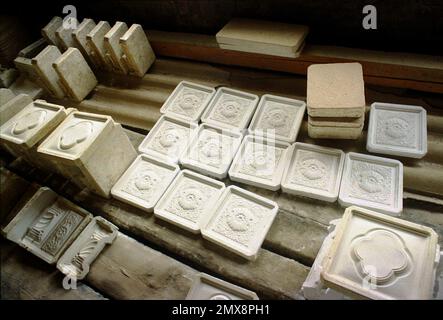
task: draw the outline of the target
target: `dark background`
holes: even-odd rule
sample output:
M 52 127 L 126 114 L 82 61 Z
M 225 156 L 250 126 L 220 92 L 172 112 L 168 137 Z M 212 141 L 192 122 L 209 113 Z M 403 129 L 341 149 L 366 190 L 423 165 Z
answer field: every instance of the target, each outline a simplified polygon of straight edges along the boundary
M 139 23 L 146 29 L 156 29 L 174 31 L 214 34 L 233 17 L 246 17 L 310 25 L 309 43 L 355 47 L 379 50 L 413 52 L 443 55 L 443 0 L 386 0 L 382 1 L 340 0 L 321 1 L 317 0 L 263 0 L 259 1 L 247 0 L 195 0 L 191 1 L 179 0 L 125 1 L 112 0 L 88 1 L 66 1 L 48 2 L 40 1 L 26 2 L 9 0 L 1 2 L 0 36 L 5 35 L 6 30 L 14 30 L 17 47 L 24 42 L 31 42 L 39 37 L 40 29 L 55 15 L 63 16 L 62 9 L 64 5 L 71 4 L 77 6 L 77 14 L 80 21 L 86 17 L 93 18 L 96 22 L 107 19 L 111 24 L 117 20 L 124 21 L 128 24 Z M 366 30 L 362 29 L 363 7 L 368 4 L 376 5 L 378 15 L 378 30 Z M 0 42 L 0 55 L 2 50 Z

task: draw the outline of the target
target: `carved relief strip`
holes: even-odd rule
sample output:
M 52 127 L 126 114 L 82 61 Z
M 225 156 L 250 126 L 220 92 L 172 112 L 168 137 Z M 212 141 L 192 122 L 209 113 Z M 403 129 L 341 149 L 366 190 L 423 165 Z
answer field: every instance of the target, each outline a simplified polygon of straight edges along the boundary
M 214 88 L 186 81 L 181 81 L 167 99 L 159 111 L 163 114 L 169 115 L 189 121 L 198 122 L 209 102 L 212 98 L 215 92 Z
M 306 103 L 302 101 L 268 94 L 264 94 L 261 98 L 248 130 L 249 133 L 258 136 L 271 137 L 275 139 L 291 143 L 295 141 L 300 128 L 306 108 Z
M 159 119 L 139 146 L 139 152 L 150 155 L 159 159 L 165 159 L 165 160 L 173 163 L 177 163 L 180 157 L 187 147 L 189 142 L 196 133 L 198 126 L 196 123 L 190 122 L 173 117 L 165 115 Z
M 342 181 L 340 188 L 339 201 L 342 206 L 358 205 L 358 206 L 375 209 L 384 213 L 395 215 L 399 215 L 403 207 L 403 166 L 400 161 L 391 159 L 350 152 L 346 156 Z
M 192 286 L 187 295 L 186 300 L 258 300 L 257 295 L 253 292 L 232 284 L 206 274 L 201 273 L 196 275 Z
M 349 295 L 374 299 L 428 299 L 432 297 L 436 267 L 438 263 L 438 235 L 430 228 L 369 210 L 352 206 L 346 210 L 344 215 L 337 227 L 336 234 L 323 262 L 321 276 L 327 286 Z
M 106 245 L 112 243 L 116 237 L 119 229 L 114 225 L 101 217 L 94 217 L 91 221 L 78 236 L 76 240 L 72 244 L 59 259 L 57 263 L 57 268 L 63 273 L 78 280 L 83 279 L 87 274 L 89 272 L 90 266 Z
M 15 217 L 5 228 L 6 237 L 47 262 L 51 264 L 55 263 L 63 252 L 71 243 L 90 220 L 92 215 L 59 196 L 54 192 L 48 188 L 42 187 L 36 193 Z
M 419 106 L 406 105 L 383 103 L 375 103 L 371 104 L 367 143 L 367 150 L 371 152 L 392 155 L 416 158 L 421 158 L 425 156 L 427 152 L 427 133 L 426 110 Z
M 205 123 L 233 130 L 241 130 L 247 127 L 255 111 L 259 99 L 257 95 L 252 94 L 245 92 L 224 87 L 218 88 L 218 89 L 208 106 L 202 117 L 202 122 Z
M 201 231 L 204 238 L 218 244 L 226 249 L 236 253 L 249 260 L 256 260 L 258 252 L 273 221 L 278 211 L 278 205 L 274 202 L 258 195 L 235 186 L 229 186 L 223 193 L 216 205 L 212 216 L 207 218 L 207 222 Z
M 224 183 L 207 177 L 189 170 L 183 170 L 177 176 L 154 208 L 154 214 L 160 218 L 194 233 L 199 233 L 205 219 L 212 215 L 214 206 L 220 197 L 225 187 Z
M 287 193 L 291 194 L 304 196 L 325 201 L 332 202 L 337 200 L 341 181 L 345 157 L 344 151 L 338 149 L 322 147 L 315 145 L 296 142 L 290 149 L 287 164 L 283 175 L 282 184 L 282 190 Z
M 112 188 L 111 193 L 113 197 L 122 201 L 128 203 L 148 212 L 152 212 L 158 201 L 179 171 L 179 167 L 175 164 L 171 164 L 160 161 L 147 155 L 142 154 L 137 157 L 131 165 Z
M 229 170 L 229 176 L 231 180 L 275 191 L 279 189 L 285 166 L 287 162 L 288 148 L 290 147 L 289 143 L 249 135 L 244 138 L 239 150 L 237 153 Z
M 216 178 L 222 179 L 227 176 L 229 167 L 241 143 L 242 137 L 242 133 L 205 124 L 201 124 L 196 135 L 191 140 L 186 150 L 180 158 L 180 163 L 185 167 Z

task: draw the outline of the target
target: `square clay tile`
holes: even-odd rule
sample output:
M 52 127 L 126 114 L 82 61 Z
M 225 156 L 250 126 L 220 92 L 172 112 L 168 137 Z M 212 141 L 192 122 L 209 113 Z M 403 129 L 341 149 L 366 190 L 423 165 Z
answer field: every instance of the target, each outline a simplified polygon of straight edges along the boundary
M 233 131 L 205 124 L 201 124 L 196 135 L 191 140 L 187 148 L 180 158 L 180 163 L 185 167 L 216 178 L 221 179 L 225 178 L 228 174 L 228 170 L 237 151 L 242 141 L 242 134 L 237 131 Z
M 401 162 L 397 160 L 350 152 L 346 157 L 339 197 L 340 204 L 344 206 L 356 205 L 371 209 L 375 209 L 384 213 L 395 215 L 400 215 L 403 205 L 403 166 Z
M 187 147 L 189 142 L 197 131 L 198 125 L 195 123 L 182 120 L 169 116 L 164 115 L 159 119 L 139 146 L 138 151 L 160 159 L 164 159 L 173 163 L 177 163 L 180 157 Z
M 225 187 L 224 183 L 207 177 L 189 170 L 183 170 L 177 176 L 154 208 L 154 212 L 156 216 L 182 228 L 194 233 L 199 233 L 205 218 L 211 215 L 214 205 L 218 200 Z
M 362 298 L 398 300 L 421 299 L 427 300 L 431 299 L 434 287 L 434 278 L 439 254 L 438 237 L 433 229 L 376 212 L 353 206 L 346 210 L 344 215 L 337 227 L 335 236 L 323 262 L 321 276 L 327 286 L 351 296 Z
M 415 158 L 423 158 L 427 152 L 427 127 L 426 110 L 419 106 L 383 103 L 373 103 L 371 107 L 367 143 L 367 150 L 371 152 Z
M 259 99 L 257 95 L 252 94 L 245 92 L 224 87 L 218 88 L 218 89 L 202 117 L 201 122 L 230 129 L 241 130 L 247 127 L 255 111 Z
M 192 286 L 187 295 L 186 300 L 258 300 L 257 295 L 253 292 L 227 282 L 221 280 L 203 273 L 199 273 L 195 278 Z
M 290 143 L 295 142 L 297 136 L 302 122 L 306 107 L 305 102 L 298 100 L 266 94 L 261 97 L 261 98 L 256 111 L 249 127 L 249 133 L 258 136 L 272 137 L 277 140 L 285 141 Z
M 156 204 L 180 170 L 177 165 L 164 162 L 143 154 L 138 156 L 113 187 L 111 191 L 112 196 L 122 201 L 137 207 L 148 212 L 152 212 Z
M 307 78 L 307 99 L 308 115 L 315 117 L 360 117 L 364 114 L 365 108 L 365 101 L 364 84 L 362 66 L 358 63 L 337 63 L 333 64 L 315 64 L 308 67 Z
M 248 135 L 244 138 L 241 146 L 234 159 L 229 171 L 229 176 L 231 180 L 258 187 L 275 191 L 279 189 L 284 169 L 286 165 L 287 161 L 288 148 L 290 147 L 289 143 Z
M 204 238 L 217 244 L 249 260 L 256 260 L 258 252 L 271 226 L 278 211 L 278 205 L 274 202 L 258 195 L 235 186 L 229 186 L 223 193 L 221 197 L 215 206 L 213 215 L 207 220 L 207 224 L 203 227 L 201 231 Z
M 167 99 L 159 111 L 163 114 L 174 116 L 190 121 L 198 122 L 205 109 L 212 98 L 215 92 L 214 88 L 186 81 L 181 81 Z
M 338 196 L 345 158 L 345 154 L 342 150 L 297 142 L 291 147 L 289 160 L 284 173 L 282 181 L 282 190 L 287 193 L 304 196 L 325 201 L 332 202 L 336 201 Z

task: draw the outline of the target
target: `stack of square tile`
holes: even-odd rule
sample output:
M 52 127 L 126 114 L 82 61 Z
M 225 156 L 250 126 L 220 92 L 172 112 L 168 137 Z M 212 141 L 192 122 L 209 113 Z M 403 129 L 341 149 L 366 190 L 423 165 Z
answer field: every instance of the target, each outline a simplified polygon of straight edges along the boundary
M 365 107 L 364 81 L 363 78 L 362 66 L 358 63 L 338 63 L 334 64 L 320 64 L 312 65 L 308 68 L 307 83 L 308 134 L 312 138 L 347 139 L 357 139 L 361 134 L 364 125 Z

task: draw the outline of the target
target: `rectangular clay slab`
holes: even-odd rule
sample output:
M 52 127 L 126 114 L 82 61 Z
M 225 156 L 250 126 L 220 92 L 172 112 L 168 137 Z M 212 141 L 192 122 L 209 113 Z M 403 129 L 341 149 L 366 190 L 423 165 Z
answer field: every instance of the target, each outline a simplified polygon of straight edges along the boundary
M 313 126 L 318 127 L 327 127 L 350 128 L 360 128 L 364 125 L 365 115 L 357 118 L 335 117 L 314 117 L 308 116 L 308 123 Z
M 288 148 L 290 147 L 289 143 L 249 135 L 244 138 L 229 170 L 229 176 L 231 180 L 255 186 L 274 191 L 279 189 L 285 166 L 287 162 Z
M 86 35 L 87 43 L 92 48 L 91 54 L 91 58 L 99 62 L 100 67 L 106 70 L 112 70 L 112 66 L 108 64 L 106 56 L 106 51 L 104 43 L 104 37 L 111 28 L 107 21 L 101 21 Z
M 54 192 L 48 188 L 42 186 L 18 213 L 14 218 L 2 231 L 6 234 L 6 238 L 18 244 L 38 257 L 51 264 L 55 263 L 63 252 L 72 242 L 91 219 L 92 215 L 68 201 L 60 197 Z
M 403 166 L 400 161 L 391 159 L 350 152 L 346 156 L 342 181 L 340 188 L 339 199 L 339 203 L 344 206 L 356 205 L 370 209 L 375 209 L 384 213 L 395 215 L 400 215 L 403 205 Z
M 214 213 L 207 222 L 201 231 L 204 238 L 217 244 L 249 260 L 256 260 L 258 252 L 269 230 L 278 211 L 278 206 L 275 202 L 235 186 L 229 186 L 224 192 L 214 208 Z
M 42 36 L 46 39 L 49 44 L 54 45 L 61 48 L 62 46 L 59 39 L 56 36 L 55 32 L 62 26 L 63 20 L 61 17 L 56 16 L 51 19 L 51 20 L 41 31 Z
M 252 94 L 245 92 L 224 87 L 218 88 L 213 98 L 209 104 L 202 117 L 201 122 L 229 129 L 238 130 L 246 129 L 255 111 L 259 99 L 257 95 Z
M 119 229 L 114 225 L 101 217 L 94 217 L 60 258 L 57 263 L 57 268 L 63 273 L 75 279 L 80 280 L 84 278 L 88 273 L 91 265 L 106 245 L 112 243 L 116 237 Z
M 112 67 L 115 72 L 126 74 L 128 70 L 123 62 L 122 58 L 123 54 L 123 50 L 120 44 L 120 39 L 128 30 L 126 23 L 117 21 L 104 37 L 104 43 L 106 51 L 106 57 L 108 64 Z
M 332 127 L 322 126 L 314 126 L 308 122 L 308 133 L 309 137 L 316 139 L 316 138 L 325 139 L 353 139 L 353 140 L 357 139 L 361 136 L 363 128 L 363 124 L 358 128 L 342 127 L 330 126 Z
M 154 209 L 155 216 L 160 218 L 194 233 L 199 233 L 203 223 L 208 216 L 212 215 L 213 209 L 215 204 L 219 198 L 225 187 L 224 183 L 207 177 L 189 170 L 183 170 L 176 177 L 157 204 Z
M 152 212 L 156 204 L 179 171 L 179 167 L 174 164 L 169 164 L 143 154 L 138 156 L 113 187 L 111 191 L 112 196 L 124 202 L 128 203 L 148 212 Z
M 353 206 L 347 209 L 337 228 L 336 235 L 323 263 L 321 275 L 326 285 L 349 295 L 373 299 L 428 299 L 432 297 L 438 245 L 438 235 L 430 228 L 376 212 Z
M 160 113 L 181 118 L 190 121 L 198 122 L 209 102 L 212 98 L 215 92 L 214 88 L 186 81 L 181 81 L 170 95 L 160 109 Z
M 138 150 L 142 153 L 147 154 L 159 159 L 163 159 L 170 162 L 177 163 L 180 157 L 187 147 L 189 142 L 196 133 L 198 126 L 196 123 L 186 121 L 164 115 L 159 119 L 139 146 Z
M 302 122 L 306 107 L 306 104 L 302 101 L 268 94 L 264 94 L 261 98 L 248 130 L 250 134 L 258 136 L 264 136 L 291 143 L 295 141 L 299 131 Z
M 421 158 L 425 156 L 427 152 L 427 125 L 426 110 L 419 106 L 383 103 L 376 103 L 371 104 L 370 117 L 367 142 L 367 150 L 371 152 L 415 158 Z
M 242 141 L 242 134 L 237 131 L 233 131 L 205 124 L 201 124 L 196 135 L 191 140 L 187 148 L 180 158 L 180 163 L 185 167 L 216 178 L 221 179 L 225 178 L 228 174 L 228 170 L 235 155 Z
M 285 169 L 281 185 L 284 192 L 291 194 L 299 195 L 330 202 L 336 201 L 338 196 L 345 158 L 345 154 L 342 150 L 297 142 L 291 147 L 290 152 L 289 160 Z
M 203 273 L 201 273 L 196 275 L 196 278 L 195 278 L 191 288 L 188 293 L 186 300 L 258 300 L 257 295 L 253 292 L 216 278 Z

